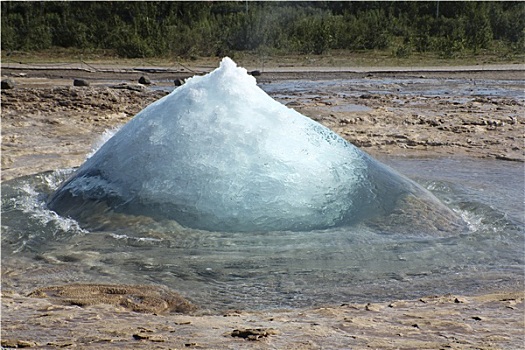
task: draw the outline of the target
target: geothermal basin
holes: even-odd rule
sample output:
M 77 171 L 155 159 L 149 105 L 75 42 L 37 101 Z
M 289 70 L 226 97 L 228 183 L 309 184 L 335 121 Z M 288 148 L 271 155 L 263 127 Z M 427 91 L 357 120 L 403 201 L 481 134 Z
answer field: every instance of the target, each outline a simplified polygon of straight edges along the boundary
M 440 158 L 428 159 L 409 159 L 390 157 L 380 160 L 396 170 L 388 170 L 375 160 L 346 146 L 366 165 L 360 176 L 369 177 L 368 169 L 379 169 L 379 179 L 395 177 L 397 186 L 416 198 L 431 199 L 431 205 L 419 213 L 417 204 L 404 211 L 414 201 L 397 200 L 379 216 L 368 215 L 366 220 L 333 220 L 323 226 L 259 227 L 251 230 L 229 226 L 214 231 L 211 226 L 192 227 L 191 223 L 164 216 L 140 215 L 143 209 L 121 210 L 129 201 L 119 199 L 115 202 L 97 198 L 87 217 L 71 218 L 48 209 L 50 200 L 82 172 L 82 168 L 50 172 L 3 182 L 2 252 L 5 266 L 26 266 L 27 273 L 10 281 L 26 291 L 42 284 L 59 284 L 76 282 L 161 284 L 176 290 L 199 306 L 210 309 L 299 307 L 398 298 L 412 298 L 434 293 L 471 293 L 505 286 L 512 287 L 523 282 L 522 269 L 523 216 L 520 207 L 522 193 L 514 189 L 523 187 L 522 163 Z M 446 222 L 453 224 L 445 231 L 433 225 L 434 208 L 452 213 Z M 403 208 L 402 222 L 395 221 L 397 208 Z M 120 173 L 109 177 L 109 184 L 119 183 Z M 386 184 L 378 193 L 389 198 Z M 31 266 L 39 266 L 39 271 L 31 274 Z M 99 191 L 86 192 L 89 196 Z M 128 171 L 122 174 L 138 175 Z

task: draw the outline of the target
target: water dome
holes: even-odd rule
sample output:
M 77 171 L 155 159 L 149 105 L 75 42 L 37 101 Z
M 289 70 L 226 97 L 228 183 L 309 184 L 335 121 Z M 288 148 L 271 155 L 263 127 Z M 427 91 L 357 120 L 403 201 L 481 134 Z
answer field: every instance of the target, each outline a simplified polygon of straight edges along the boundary
M 416 232 L 424 226 L 424 231 L 447 232 L 458 222 L 456 216 L 427 190 L 374 159 L 327 128 L 274 100 L 258 87 L 254 78 L 228 58 L 224 58 L 217 69 L 204 76 L 195 76 L 168 95 L 145 108 L 114 135 L 50 196 L 47 206 L 61 215 L 87 222 L 111 213 L 146 216 L 160 220 L 173 220 L 186 227 L 211 231 L 240 232 L 290 231 L 305 231 L 363 223 L 409 232 Z

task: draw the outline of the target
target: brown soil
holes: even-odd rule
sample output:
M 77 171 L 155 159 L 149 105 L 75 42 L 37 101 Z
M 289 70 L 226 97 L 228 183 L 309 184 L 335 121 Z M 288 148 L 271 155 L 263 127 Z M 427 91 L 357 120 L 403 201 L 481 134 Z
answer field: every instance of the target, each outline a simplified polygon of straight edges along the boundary
M 437 296 L 407 301 L 401 300 L 385 303 L 352 304 L 311 309 L 256 311 L 229 311 L 221 315 L 186 309 L 191 314 L 181 314 L 154 291 L 146 293 L 143 286 L 127 286 L 127 293 L 110 295 L 111 286 L 43 286 L 32 294 L 3 283 L 2 297 L 2 347 L 22 347 L 53 348 L 59 347 L 172 349 L 177 348 L 236 349 L 240 348 L 311 349 L 518 349 L 524 345 L 524 293 L 508 291 L 480 296 Z M 480 158 L 493 158 L 523 162 L 524 126 L 523 103 L 510 98 L 474 98 L 459 104 L 445 97 L 426 98 L 386 95 L 364 94 L 351 100 L 324 94 L 314 99 L 296 101 L 292 98 L 281 101 L 327 126 L 373 155 L 434 156 L 468 156 Z M 36 70 L 20 76 L 21 71 L 4 69 L 2 74 L 15 80 L 16 89 L 1 91 L 2 117 L 2 180 L 54 169 L 80 166 L 96 139 L 106 130 L 125 123 L 142 108 L 161 97 L 165 92 L 138 88 L 133 82 L 128 89 L 107 87 L 117 81 L 135 82 L 142 73 L 123 70 L 104 72 Z M 297 79 L 326 79 L 343 76 L 364 77 L 366 73 L 358 72 L 282 71 L 266 72 L 260 80 Z M 523 71 L 464 71 L 451 69 L 451 72 L 424 72 L 426 77 L 473 77 L 487 79 L 522 79 Z M 176 73 L 150 72 L 150 78 L 160 80 L 191 75 L 187 70 Z M 370 107 L 366 112 L 337 111 L 335 107 L 349 103 Z M 71 87 L 74 76 L 92 80 L 91 87 Z M 422 72 L 375 72 L 374 74 L 418 75 Z M 174 299 L 175 293 L 163 290 L 164 295 Z M 152 302 L 155 307 L 146 310 L 141 306 Z M 3 271 L 3 282 L 11 276 Z

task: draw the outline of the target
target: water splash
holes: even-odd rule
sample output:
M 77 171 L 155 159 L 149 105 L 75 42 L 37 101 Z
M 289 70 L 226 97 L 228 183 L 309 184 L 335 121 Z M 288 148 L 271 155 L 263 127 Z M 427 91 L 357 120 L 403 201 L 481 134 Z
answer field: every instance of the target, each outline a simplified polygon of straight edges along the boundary
M 99 136 L 92 147 L 90 152 L 87 155 L 85 159 L 89 159 L 110 139 L 119 131 L 122 126 L 123 125 L 119 125 L 112 128 L 108 129 L 105 130 L 102 135 Z
M 13 189 L 18 192 L 18 196 L 9 199 L 11 210 L 19 210 L 26 214 L 41 225 L 46 226 L 51 225 L 54 229 L 55 234 L 68 232 L 66 233 L 70 234 L 87 233 L 88 231 L 82 228 L 77 221 L 71 218 L 61 216 L 47 207 L 46 202 L 48 194 L 57 188 L 61 182 L 73 172 L 73 169 L 60 169 L 50 173 L 37 176 L 38 184 L 32 184 L 28 182 L 24 182 Z

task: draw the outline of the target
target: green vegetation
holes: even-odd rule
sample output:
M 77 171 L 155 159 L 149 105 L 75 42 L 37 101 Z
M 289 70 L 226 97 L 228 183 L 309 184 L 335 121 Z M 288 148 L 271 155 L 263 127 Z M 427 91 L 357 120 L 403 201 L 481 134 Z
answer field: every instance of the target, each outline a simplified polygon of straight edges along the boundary
M 1 6 L 1 44 L 3 53 L 14 51 L 35 51 L 65 48 L 82 52 L 106 50 L 124 58 L 177 57 L 189 58 L 247 54 L 260 56 L 291 55 L 319 55 L 332 52 L 349 51 L 355 52 L 372 51 L 388 52 L 394 59 L 432 54 L 445 59 L 484 54 L 495 55 L 504 60 L 523 55 L 525 50 L 525 2 L 411 2 L 407 1 L 377 2 L 174 2 L 161 1 L 155 2 L 56 2 L 52 1 L 30 2 L 2 1 Z

